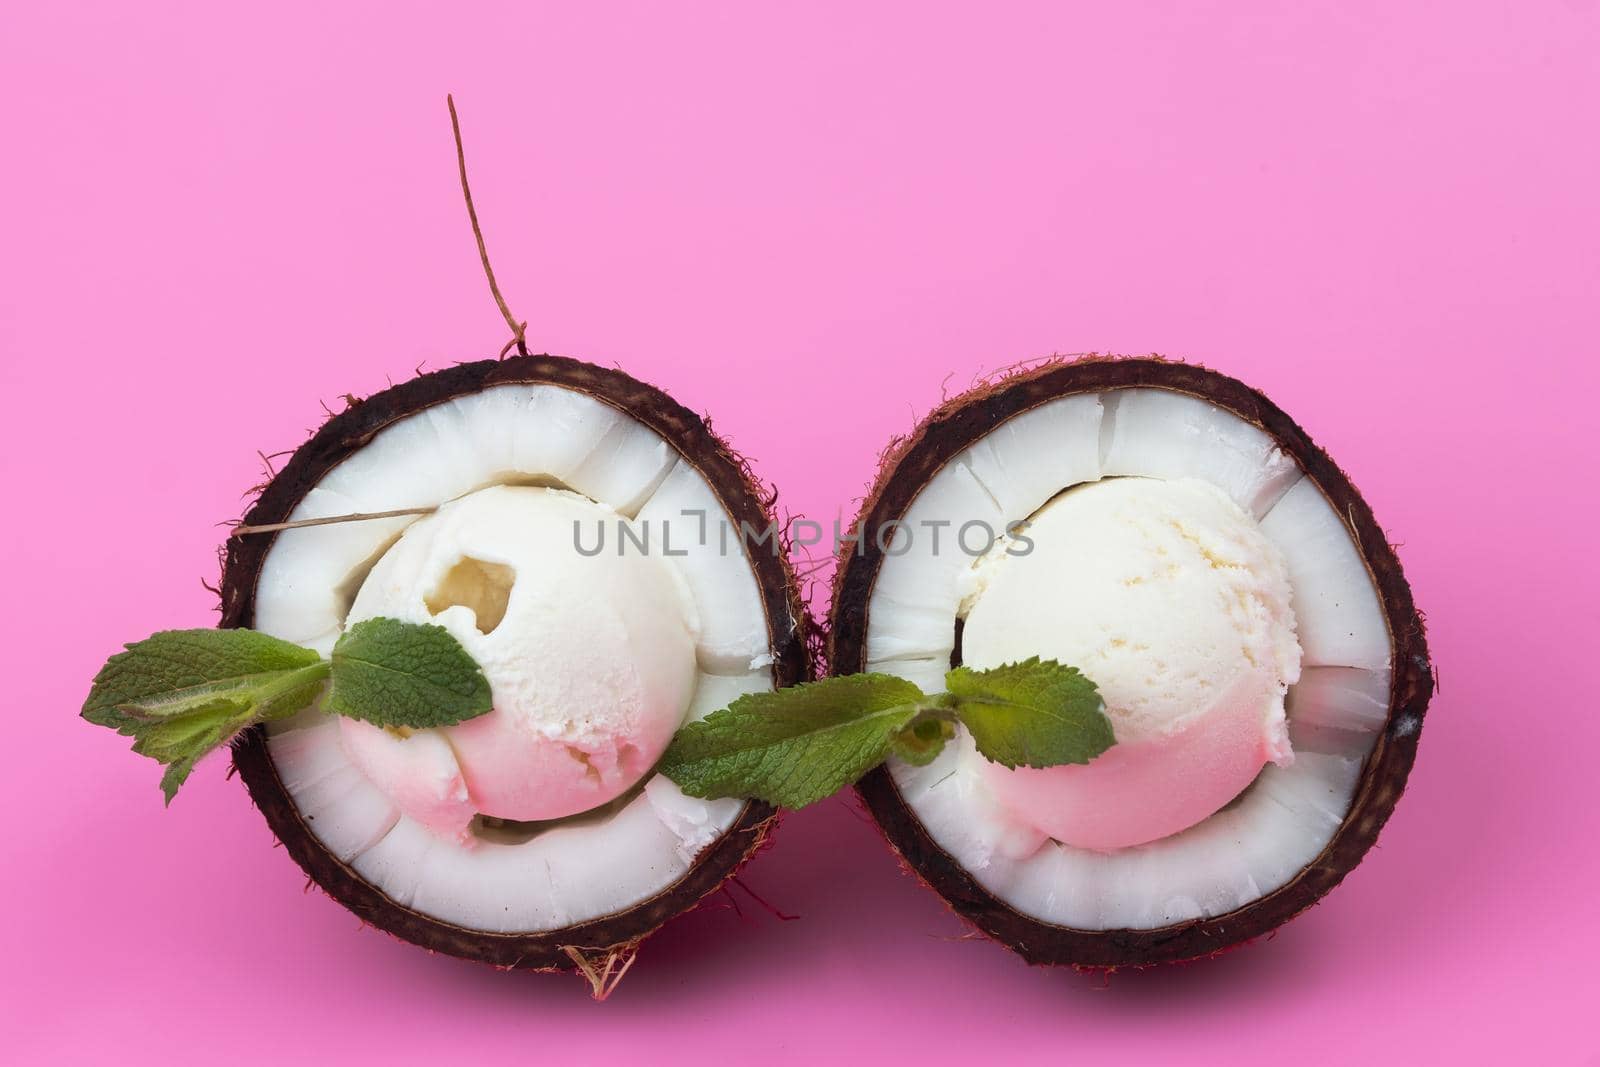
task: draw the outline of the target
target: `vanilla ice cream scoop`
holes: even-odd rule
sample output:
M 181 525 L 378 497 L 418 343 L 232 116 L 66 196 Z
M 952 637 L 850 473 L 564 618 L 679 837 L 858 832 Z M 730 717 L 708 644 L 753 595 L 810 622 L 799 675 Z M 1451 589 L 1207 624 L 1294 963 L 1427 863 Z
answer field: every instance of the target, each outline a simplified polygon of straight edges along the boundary
M 341 741 L 352 762 L 407 815 L 441 835 L 465 840 L 474 813 L 520 822 L 556 819 L 587 811 L 616 798 L 634 786 L 653 766 L 684 718 L 696 686 L 695 612 L 680 579 L 666 560 L 618 537 L 619 513 L 576 494 L 556 489 L 499 486 L 468 494 L 413 524 L 377 562 L 357 593 L 348 622 L 383 616 L 410 622 L 433 622 L 446 628 L 478 663 L 492 687 L 493 711 L 439 731 L 395 732 L 350 719 L 340 719 Z
M 1301 659 L 1285 559 L 1246 513 L 1215 485 L 1195 479 L 1163 480 L 1128 477 L 1080 485 L 1046 505 L 1025 528 L 1026 541 L 1003 544 L 974 566 L 962 639 L 962 662 L 978 670 L 1037 656 L 1077 667 L 1098 685 L 1118 743 L 1089 764 L 1012 770 L 983 761 L 982 773 L 995 795 L 1019 820 L 1068 845 L 1106 850 L 1153 841 L 1205 820 L 1246 788 L 1267 762 L 1289 762 L 1284 695 L 1299 676 Z

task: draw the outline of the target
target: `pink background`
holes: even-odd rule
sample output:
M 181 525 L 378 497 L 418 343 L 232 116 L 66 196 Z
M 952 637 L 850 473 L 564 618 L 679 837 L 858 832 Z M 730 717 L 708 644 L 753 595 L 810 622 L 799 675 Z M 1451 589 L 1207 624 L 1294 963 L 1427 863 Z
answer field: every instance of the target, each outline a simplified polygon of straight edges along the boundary
M 1535 1060 L 1596 1064 L 1596 815 L 1594 402 L 1600 321 L 1600 12 L 1594 2 L 1010 5 L 980 13 L 855 4 L 422 7 L 417 5 L 9 5 L 0 20 L 0 96 L 6 103 L 0 267 L 6 769 L 0 1012 L 10 1053 L 25 1062 L 74 1058 L 598 1063 L 884 1054 L 910 1062 L 990 1059 L 1266 1063 Z M 457 93 L 492 253 L 535 347 L 622 366 L 704 412 L 782 488 L 787 507 L 825 522 L 851 507 L 887 438 L 977 374 L 1051 351 L 1158 351 L 1207 363 L 1267 390 L 1349 469 L 1385 523 L 1427 612 L 1441 680 L 1409 792 L 1375 853 L 1322 905 L 1267 942 L 1207 964 L 1101 978 L 1034 969 L 977 940 L 909 877 L 844 798 L 792 816 L 746 880 L 799 921 L 708 906 L 653 939 L 615 999 L 596 1006 L 572 978 L 502 974 L 393 943 L 312 892 L 216 759 L 162 812 L 155 767 L 75 718 L 91 674 L 116 645 L 162 627 L 209 624 L 215 547 L 268 454 L 295 447 L 340 395 L 497 350 L 506 334 L 486 293 L 459 200 L 443 96 Z

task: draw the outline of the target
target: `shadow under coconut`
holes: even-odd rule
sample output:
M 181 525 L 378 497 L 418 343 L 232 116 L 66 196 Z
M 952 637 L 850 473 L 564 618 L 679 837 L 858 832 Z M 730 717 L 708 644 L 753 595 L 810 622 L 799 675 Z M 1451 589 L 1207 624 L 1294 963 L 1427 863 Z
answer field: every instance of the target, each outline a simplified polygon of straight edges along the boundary
M 1212 958 L 1106 972 L 1078 972 L 1068 968 L 1053 968 L 1053 977 L 1071 992 L 1092 995 L 1097 1011 L 1134 1020 L 1210 1014 L 1248 1003 L 1258 1007 L 1280 1000 L 1304 998 L 1317 983 L 1320 956 L 1312 939 L 1295 937 L 1293 930 L 1276 932 L 1257 941 L 1238 946 Z
M 1070 998 L 1086 1010 L 1134 1019 L 1208 1014 L 1234 1008 L 1245 998 L 1256 1006 L 1313 995 L 1326 969 L 1338 967 L 1337 956 L 1395 932 L 1386 926 L 1370 927 L 1366 894 L 1350 885 L 1278 932 L 1209 959 L 1113 972 L 1078 972 L 1068 968 L 1032 967 L 968 927 L 897 862 L 855 797 L 847 792 L 801 812 L 785 813 L 770 845 L 718 891 L 650 937 L 604 1010 L 623 1015 L 705 1003 L 708 997 L 742 994 L 769 983 L 775 966 L 802 982 L 876 960 L 917 960 L 974 981 L 997 984 L 1032 999 Z M 426 954 L 369 929 L 361 938 L 391 966 L 406 966 L 419 984 L 438 982 L 455 994 L 525 1012 L 531 1003 L 557 1005 L 589 1000 L 589 986 L 575 975 L 499 973 L 481 964 Z
M 662 1004 L 680 995 L 697 999 L 718 992 L 744 989 L 777 966 L 794 975 L 822 975 L 837 970 L 841 957 L 883 958 L 893 955 L 897 939 L 926 937 L 931 917 L 954 936 L 960 925 L 912 879 L 901 873 L 875 826 L 848 792 L 799 812 L 785 812 L 769 847 L 692 912 L 665 926 L 644 944 L 638 962 L 619 995 L 631 1002 Z
M 825 973 L 844 954 L 881 958 L 894 953 L 897 939 L 925 940 L 932 931 L 960 937 L 962 925 L 912 878 L 900 871 L 876 828 L 851 794 L 842 794 L 803 811 L 784 813 L 768 845 L 719 890 L 645 939 L 636 960 L 605 1007 L 609 1011 L 656 1011 L 676 1005 L 703 1005 L 710 997 L 747 991 L 777 966 L 794 976 Z M 420 952 L 375 930 L 364 930 L 362 940 L 386 955 L 387 966 L 409 968 L 417 983 L 449 985 L 451 993 L 525 1010 L 531 1001 L 553 1004 L 590 999 L 589 985 L 572 974 L 506 974 L 474 962 Z

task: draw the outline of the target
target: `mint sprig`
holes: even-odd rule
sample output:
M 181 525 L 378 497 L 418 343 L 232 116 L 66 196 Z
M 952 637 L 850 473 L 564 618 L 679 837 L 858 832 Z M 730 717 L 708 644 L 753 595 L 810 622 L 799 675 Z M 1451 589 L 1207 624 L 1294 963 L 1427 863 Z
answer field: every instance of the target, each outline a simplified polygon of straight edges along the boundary
M 490 684 L 468 654 L 443 627 L 379 618 L 356 623 L 340 637 L 328 661 L 314 651 L 255 631 L 198 629 L 160 632 L 113 655 L 97 675 L 81 713 L 86 720 L 134 738 L 133 751 L 156 760 L 166 768 L 160 784 L 168 804 L 201 758 L 257 723 L 290 716 L 314 703 L 329 682 L 325 708 L 380 725 L 420 728 L 453 724 L 491 710 Z
M 983 757 L 1008 767 L 1087 763 L 1115 743 L 1096 685 L 1075 669 L 1037 658 L 980 672 L 959 667 L 946 674 L 946 693 L 929 696 L 913 683 L 891 675 L 871 673 L 830 678 L 773 692 L 750 694 L 677 732 L 657 768 L 689 795 L 710 799 L 727 797 L 754 798 L 791 809 L 804 807 L 854 782 L 892 753 L 919 766 L 935 760 L 959 724 L 966 727 Z

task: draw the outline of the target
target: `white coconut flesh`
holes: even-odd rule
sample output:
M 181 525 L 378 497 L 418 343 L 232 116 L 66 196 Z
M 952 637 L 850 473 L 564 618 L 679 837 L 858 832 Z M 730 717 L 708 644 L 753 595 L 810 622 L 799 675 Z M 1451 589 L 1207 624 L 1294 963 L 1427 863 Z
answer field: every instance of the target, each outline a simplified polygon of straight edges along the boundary
M 1039 921 L 1079 929 L 1147 929 L 1229 913 L 1283 886 L 1323 850 L 1350 808 L 1363 764 L 1388 716 L 1392 644 L 1374 584 L 1345 523 L 1316 486 L 1265 432 L 1223 409 L 1187 394 L 1155 389 L 1125 389 L 1060 398 L 1011 418 L 943 467 L 915 497 L 886 553 L 869 602 L 866 670 L 896 674 L 939 692 L 955 646 L 957 618 L 964 619 L 963 660 L 1053 657 L 1076 629 L 1114 628 L 1121 666 L 1101 657 L 1102 670 L 1125 672 L 1140 659 L 1204 662 L 1206 618 L 1131 618 L 1139 578 L 1129 579 L 1128 597 L 1059 603 L 1045 581 L 1034 592 L 1019 578 L 1002 589 L 1003 567 L 1027 576 L 1022 556 L 996 563 L 1008 549 L 1004 539 L 982 557 L 987 531 L 1021 527 L 1039 558 L 1067 559 L 1080 542 L 1053 543 L 1071 523 L 1055 521 L 1076 501 L 1112 497 L 1112 485 L 1142 508 L 1142 497 L 1183 492 L 1217 497 L 1206 505 L 1251 558 L 1202 562 L 1255 585 L 1219 585 L 1217 595 L 1280 618 L 1263 631 L 1273 673 L 1249 692 L 1264 710 L 1263 739 L 1286 724 L 1288 746 L 1265 744 L 1266 764 L 1212 814 L 1150 841 L 1118 847 L 1068 844 L 1047 830 L 1061 826 L 1092 839 L 1064 810 L 1028 809 L 1026 795 L 996 785 L 1007 772 L 982 759 L 965 733 L 924 768 L 892 760 L 889 769 L 904 801 L 937 844 L 998 899 Z M 1108 697 L 1108 708 L 1120 745 L 1137 716 Z M 1177 765 L 1170 781 L 1154 780 L 1150 795 L 1187 786 Z M 1286 579 L 1287 605 L 1276 604 L 1273 587 Z M 932 522 L 945 536 L 938 552 L 927 533 Z M 1096 579 L 1092 557 L 1077 573 L 1085 581 Z M 965 525 L 968 542 L 948 550 Z M 1096 663 L 1077 664 L 1093 679 Z
M 445 626 L 481 664 L 495 697 L 494 712 L 442 730 L 386 731 L 312 710 L 271 726 L 267 744 L 278 775 L 311 832 L 331 852 L 401 906 L 457 926 L 496 933 L 544 933 L 614 914 L 668 890 L 738 817 L 742 803 L 689 798 L 650 768 L 674 730 L 749 693 L 773 688 L 767 621 L 755 575 L 732 522 L 706 479 L 663 438 L 628 415 L 583 393 L 553 385 L 502 385 L 454 399 L 399 419 L 326 474 L 288 518 L 293 520 L 417 507 L 438 507 L 433 514 L 305 527 L 280 532 L 259 571 L 253 626 L 328 654 L 346 625 L 378 614 Z M 634 538 L 619 552 L 620 522 Z

